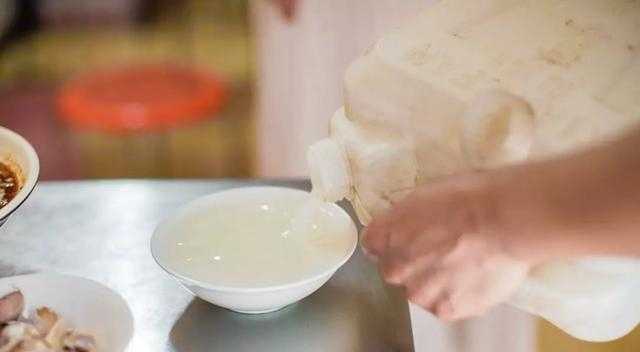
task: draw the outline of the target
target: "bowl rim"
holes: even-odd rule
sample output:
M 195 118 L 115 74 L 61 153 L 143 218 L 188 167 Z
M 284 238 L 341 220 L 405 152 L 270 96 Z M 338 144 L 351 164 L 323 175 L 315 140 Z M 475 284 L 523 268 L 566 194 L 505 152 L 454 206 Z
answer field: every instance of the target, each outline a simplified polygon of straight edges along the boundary
M 7 128 L 0 126 L 0 139 L 5 139 L 12 140 L 21 146 L 25 153 L 29 167 L 29 173 L 25 177 L 24 185 L 12 200 L 5 206 L 0 209 L 0 221 L 5 219 L 15 211 L 19 207 L 20 207 L 33 191 L 38 181 L 40 166 L 38 155 L 32 145 L 23 137 L 17 133 Z
M 338 261 L 333 265 L 319 273 L 303 279 L 288 283 L 268 286 L 252 287 L 246 287 L 223 285 L 217 285 L 192 278 L 188 276 L 181 274 L 170 268 L 168 264 L 163 264 L 156 252 L 154 244 L 159 242 L 158 238 L 160 230 L 170 221 L 174 219 L 174 214 L 187 209 L 191 207 L 195 204 L 203 201 L 225 196 L 231 193 L 246 192 L 258 192 L 267 190 L 283 192 L 300 193 L 310 196 L 310 193 L 303 190 L 288 187 L 270 186 L 242 186 L 223 190 L 206 195 L 192 200 L 173 211 L 172 215 L 160 222 L 156 227 L 150 241 L 150 249 L 153 259 L 163 270 L 184 283 L 215 291 L 228 292 L 264 292 L 284 290 L 306 285 L 332 275 L 350 259 L 356 250 L 359 241 L 358 236 L 358 231 L 352 217 L 341 207 L 334 203 L 330 203 L 342 216 L 346 216 L 349 220 L 351 225 L 353 240 L 348 251 L 343 258 Z

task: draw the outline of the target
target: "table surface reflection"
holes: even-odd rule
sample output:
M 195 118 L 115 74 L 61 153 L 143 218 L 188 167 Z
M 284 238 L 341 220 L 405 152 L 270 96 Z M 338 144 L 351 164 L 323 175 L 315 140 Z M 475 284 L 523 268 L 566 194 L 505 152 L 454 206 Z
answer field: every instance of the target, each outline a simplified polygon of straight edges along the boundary
M 310 186 L 304 181 L 180 181 L 119 180 L 101 181 L 42 182 L 27 201 L 0 230 L 0 277 L 45 270 L 77 275 L 96 280 L 118 291 L 128 302 L 135 318 L 135 332 L 128 351 L 394 351 L 413 351 L 409 313 L 406 302 L 397 291 L 384 285 L 375 272 L 375 267 L 358 252 L 324 287 L 302 301 L 275 313 L 253 316 L 236 313 L 217 307 L 195 298 L 159 268 L 150 255 L 149 240 L 156 224 L 179 206 L 197 197 L 228 188 L 270 184 L 305 189 Z

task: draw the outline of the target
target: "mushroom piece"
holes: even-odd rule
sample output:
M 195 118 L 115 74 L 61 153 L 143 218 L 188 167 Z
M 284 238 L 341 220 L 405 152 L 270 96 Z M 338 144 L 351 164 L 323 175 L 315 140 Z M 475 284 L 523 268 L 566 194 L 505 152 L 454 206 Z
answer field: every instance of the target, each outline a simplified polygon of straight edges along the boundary
M 17 339 L 19 340 L 6 340 L 2 342 L 0 342 L 0 352 L 11 352 L 20 344 L 22 340 Z
M 40 335 L 37 329 L 33 325 L 23 322 L 15 321 L 9 323 L 4 327 L 0 333 L 0 339 L 4 339 L 13 340 L 17 339 L 38 338 Z
M 40 334 L 48 344 L 56 348 L 60 348 L 61 340 L 65 332 L 63 320 L 56 312 L 47 307 L 40 307 L 34 311 L 31 321 Z
M 70 330 L 62 337 L 62 341 L 63 351 L 68 352 L 96 352 L 97 350 L 95 338 L 93 336 L 86 334 L 78 333 L 74 331 Z
M 23 294 L 19 291 L 14 291 L 0 298 L 0 324 L 9 322 L 17 319 L 21 315 L 24 308 L 24 298 Z
M 0 298 L 0 352 L 97 352 L 96 340 L 92 335 L 80 333 L 73 330 L 67 330 L 65 323 L 61 316 L 48 307 L 41 307 L 37 309 L 28 317 L 22 316 L 24 308 L 24 297 L 19 290 Z
M 39 333 L 33 325 L 23 322 L 14 321 L 5 325 L 0 333 L 0 352 L 14 352 L 23 341 L 33 339 L 40 339 Z
M 31 320 L 38 331 L 42 336 L 46 336 L 51 330 L 54 326 L 59 320 L 59 315 L 52 310 L 46 307 L 42 307 L 34 310 Z
M 46 342 L 40 339 L 36 338 L 31 338 L 23 340 L 10 350 L 7 352 L 55 352 L 55 350 L 50 347 Z

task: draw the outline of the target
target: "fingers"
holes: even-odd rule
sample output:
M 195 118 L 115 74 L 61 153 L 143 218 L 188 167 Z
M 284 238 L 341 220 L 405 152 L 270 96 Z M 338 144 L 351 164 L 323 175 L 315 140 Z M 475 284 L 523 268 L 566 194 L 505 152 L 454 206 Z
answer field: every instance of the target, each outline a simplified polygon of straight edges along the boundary
M 418 204 L 417 195 L 413 195 L 400 202 L 386 212 L 375 217 L 365 230 L 362 237 L 362 244 L 366 252 L 376 256 L 380 256 L 391 248 L 405 247 L 419 236 L 428 232 L 430 228 L 430 220 L 431 216 L 429 207 L 429 198 L 421 199 L 424 204 Z
M 478 302 L 472 298 L 465 297 L 465 292 L 469 290 L 456 279 L 455 271 L 444 269 L 432 268 L 412 278 L 406 286 L 408 300 L 422 307 L 444 321 L 455 321 L 479 315 L 483 313 L 487 306 Z
M 364 250 L 377 259 L 380 272 L 385 281 L 405 288 L 409 300 L 421 306 L 444 320 L 451 321 L 478 315 L 491 306 L 501 301 L 516 288 L 509 286 L 503 290 L 499 284 L 507 275 L 492 264 L 503 255 L 500 240 L 492 231 L 498 227 L 492 226 L 495 202 L 486 182 L 476 180 L 471 175 L 465 178 L 442 182 L 417 189 L 404 199 L 394 204 L 389 211 L 375 217 L 363 234 L 362 243 Z
M 455 299 L 456 295 L 456 291 L 451 285 L 450 273 L 444 270 L 429 270 L 413 279 L 411 283 L 407 287 L 407 294 L 408 300 L 430 312 L 440 319 L 446 321 L 455 321 L 470 316 L 468 311 L 461 309 L 461 307 Z
M 393 249 L 387 251 L 384 256 L 379 259 L 379 265 L 381 274 L 386 282 L 396 285 L 403 285 L 417 274 L 421 272 L 425 271 L 438 264 L 442 259 L 451 249 L 454 243 L 443 242 L 441 243 L 435 243 L 426 235 L 415 240 L 410 246 L 400 247 Z
M 496 296 L 496 287 L 486 287 L 487 283 L 496 283 L 493 279 L 484 273 L 483 265 L 475 265 L 475 263 L 451 261 L 452 246 L 442 246 L 412 260 L 407 259 L 403 255 L 397 254 L 391 257 L 382 257 L 379 263 L 380 272 L 386 282 L 405 287 L 408 300 L 420 306 L 429 311 L 444 321 L 454 321 L 480 315 L 489 307 L 501 301 L 503 296 Z
M 446 276 L 441 272 L 433 270 L 426 270 L 418 275 L 406 285 L 406 289 L 407 299 L 429 311 L 434 312 L 436 311 L 437 303 L 447 298 L 447 293 L 445 289 L 447 280 Z
M 371 255 L 377 257 L 384 253 L 387 247 L 389 232 L 388 234 L 389 228 L 388 223 L 391 219 L 387 216 L 383 215 L 376 218 L 366 227 L 362 235 L 361 243 L 366 253 Z
M 453 320 L 459 316 L 453 304 L 451 295 L 455 277 L 452 272 L 442 266 L 443 261 L 451 247 L 450 245 L 440 245 L 438 248 L 418 256 L 409 257 L 402 251 L 394 251 L 394 255 L 387 255 L 379 261 L 379 270 L 385 281 L 392 284 L 404 286 L 408 300 L 420 306 L 445 320 Z
M 385 257 L 379 264 L 381 274 L 384 280 L 390 284 L 399 285 L 403 284 L 418 272 L 427 268 L 436 260 L 436 254 L 427 254 L 414 259 L 408 259 L 402 255 L 398 255 L 391 257 Z
M 460 191 L 461 186 L 455 183 L 444 183 L 427 187 L 419 188 L 384 213 L 375 217 L 364 232 L 362 244 L 368 252 L 378 257 L 388 249 L 408 246 L 418 237 L 428 237 L 437 242 L 452 236 L 456 236 L 467 230 L 476 230 L 476 207 L 471 206 L 470 196 Z
M 378 265 L 381 273 L 385 281 L 395 285 L 404 286 L 409 300 L 421 306 L 443 320 L 452 321 L 479 315 L 489 307 L 502 300 L 503 295 L 497 295 L 500 288 L 493 276 L 495 272 L 495 265 L 490 265 L 493 260 L 490 253 L 486 251 L 487 246 L 476 245 L 475 240 L 470 241 L 462 239 L 450 242 L 432 243 L 425 237 L 421 237 L 409 248 L 413 250 L 393 249 L 388 249 L 384 256 L 380 257 Z M 500 273 L 499 277 L 506 277 L 504 273 Z

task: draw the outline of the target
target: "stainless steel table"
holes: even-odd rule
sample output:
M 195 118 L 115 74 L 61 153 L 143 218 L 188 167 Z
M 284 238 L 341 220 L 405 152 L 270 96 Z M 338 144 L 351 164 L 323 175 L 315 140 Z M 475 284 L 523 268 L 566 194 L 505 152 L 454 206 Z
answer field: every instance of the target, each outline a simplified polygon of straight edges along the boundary
M 228 188 L 264 184 L 259 182 L 225 181 L 123 181 L 42 182 L 29 200 L 0 229 L 0 277 L 42 270 L 49 270 L 78 275 L 99 281 L 120 292 L 128 302 L 135 318 L 136 329 L 129 352 L 192 351 L 413 351 L 413 345 L 407 302 L 398 293 L 381 282 L 372 266 L 359 252 L 321 289 L 301 302 L 274 313 L 256 316 L 243 315 L 219 308 L 193 297 L 154 263 L 149 251 L 149 239 L 156 224 L 178 206 L 200 196 Z M 308 188 L 308 184 L 302 181 L 269 183 L 298 188 Z

